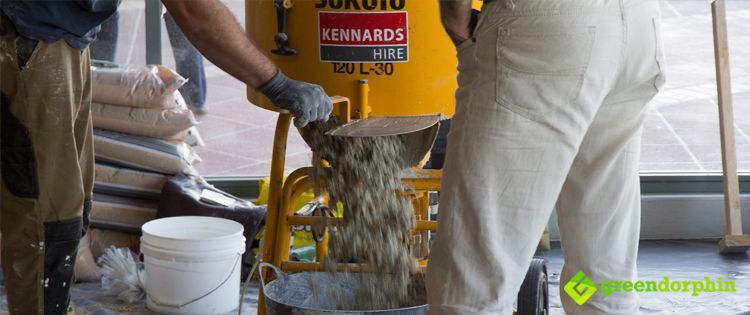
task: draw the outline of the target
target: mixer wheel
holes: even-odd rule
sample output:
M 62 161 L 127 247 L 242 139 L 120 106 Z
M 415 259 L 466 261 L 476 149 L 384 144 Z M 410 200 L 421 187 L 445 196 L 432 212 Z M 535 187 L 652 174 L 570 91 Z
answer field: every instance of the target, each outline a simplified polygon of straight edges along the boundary
M 531 263 L 518 295 L 517 308 L 517 315 L 545 315 L 549 313 L 549 305 L 548 282 L 547 271 L 544 259 L 534 258 Z

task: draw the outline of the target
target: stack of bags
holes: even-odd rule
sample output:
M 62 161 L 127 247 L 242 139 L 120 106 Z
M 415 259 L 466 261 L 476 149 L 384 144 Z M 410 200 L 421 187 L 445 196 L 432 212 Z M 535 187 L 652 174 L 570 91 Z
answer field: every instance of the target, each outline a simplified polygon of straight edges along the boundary
M 94 262 L 109 246 L 128 247 L 137 252 L 140 229 L 143 223 L 156 218 L 160 195 L 164 185 L 173 176 L 180 173 L 198 175 L 193 166 L 201 160 L 191 147 L 204 144 L 196 128 L 197 122 L 178 90 L 187 80 L 169 68 L 159 65 L 150 65 L 141 67 L 92 67 L 92 116 L 94 128 L 94 145 L 96 161 L 94 194 L 91 215 L 91 230 L 81 243 L 78 263 L 81 267 L 76 277 L 80 280 L 94 280 L 99 277 Z

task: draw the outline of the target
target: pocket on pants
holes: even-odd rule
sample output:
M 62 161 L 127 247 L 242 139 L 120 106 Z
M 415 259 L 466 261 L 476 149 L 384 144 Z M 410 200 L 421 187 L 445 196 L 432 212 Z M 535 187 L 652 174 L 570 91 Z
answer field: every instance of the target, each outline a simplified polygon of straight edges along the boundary
M 551 111 L 575 101 L 580 93 L 585 73 L 588 66 L 595 35 L 595 27 L 582 27 L 575 30 L 567 30 L 551 33 L 534 33 L 515 34 L 513 29 L 499 28 L 496 46 L 497 65 L 496 88 L 496 100 L 502 106 L 530 120 L 539 120 Z
M 657 75 L 654 80 L 654 87 L 658 93 L 666 82 L 665 69 L 665 59 L 664 55 L 663 42 L 661 30 L 661 19 L 657 17 L 652 20 L 654 29 L 655 43 L 655 60 L 657 65 L 659 69 L 659 73 Z
M 474 52 L 475 47 L 476 47 L 474 39 L 467 39 L 456 47 L 456 58 L 458 62 L 455 69 L 458 70 L 458 75 L 456 78 L 458 85 L 458 89 L 456 92 L 456 98 L 459 99 L 466 93 L 464 91 L 468 89 L 471 82 L 471 78 L 475 69 Z
M 459 74 L 464 73 L 472 69 L 474 61 L 473 60 L 475 44 L 475 39 L 468 39 L 456 46 L 457 68 Z
M 37 52 L 38 51 L 39 41 L 30 39 L 19 35 L 16 39 L 16 55 L 18 67 L 19 70 L 23 70 L 28 67 L 32 59 Z
M 468 100 L 469 92 L 474 76 L 476 64 L 474 56 L 475 47 L 476 47 L 474 39 L 469 39 L 456 46 L 457 52 L 457 89 L 455 92 L 456 110 L 456 114 L 462 111 L 461 108 Z

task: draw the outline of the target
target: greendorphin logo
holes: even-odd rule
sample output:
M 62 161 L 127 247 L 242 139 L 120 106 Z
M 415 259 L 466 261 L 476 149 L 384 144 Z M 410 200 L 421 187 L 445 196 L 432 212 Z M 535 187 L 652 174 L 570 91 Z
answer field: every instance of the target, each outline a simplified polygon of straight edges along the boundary
M 672 280 L 666 276 L 662 279 L 658 280 L 643 280 L 633 281 L 611 280 L 605 280 L 597 285 L 580 270 L 564 285 L 564 290 L 578 305 L 582 305 L 598 292 L 602 297 L 606 298 L 614 294 L 625 292 L 635 292 L 642 293 L 661 292 L 688 293 L 692 296 L 696 297 L 705 292 L 721 292 L 732 293 L 736 292 L 736 286 L 734 281 L 730 280 L 725 280 L 721 277 L 716 278 L 716 282 L 709 277 L 705 277 L 701 280 Z
M 583 305 L 597 290 L 596 286 L 582 271 L 578 271 L 574 276 L 564 287 L 564 291 L 579 305 Z

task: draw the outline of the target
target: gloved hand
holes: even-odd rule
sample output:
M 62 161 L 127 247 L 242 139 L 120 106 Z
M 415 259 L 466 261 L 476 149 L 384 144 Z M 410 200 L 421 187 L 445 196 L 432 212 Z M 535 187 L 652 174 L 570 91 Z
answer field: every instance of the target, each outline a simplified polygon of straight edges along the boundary
M 330 99 L 321 86 L 300 81 L 289 79 L 279 70 L 273 78 L 256 90 L 265 95 L 277 107 L 291 111 L 295 118 L 293 124 L 300 129 L 312 121 L 323 120 L 327 121 L 332 108 L 332 104 Z

